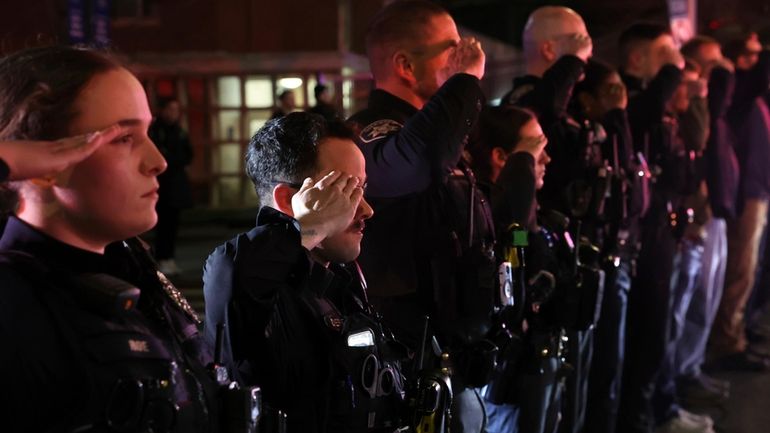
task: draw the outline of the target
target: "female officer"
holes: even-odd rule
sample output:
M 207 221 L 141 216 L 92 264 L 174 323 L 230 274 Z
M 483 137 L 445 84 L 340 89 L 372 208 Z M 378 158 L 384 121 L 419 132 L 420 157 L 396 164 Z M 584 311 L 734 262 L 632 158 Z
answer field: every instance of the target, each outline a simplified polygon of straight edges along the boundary
M 41 141 L 102 131 L 97 135 L 63 142 L 89 156 L 67 168 L 72 161 L 19 174 L 4 186 L 17 194 L 19 202 L 0 240 L 0 354 L 0 418 L 10 431 L 181 431 L 190 432 L 217 431 L 213 400 L 216 385 L 203 368 L 209 357 L 197 334 L 197 317 L 179 292 L 158 272 L 137 235 L 151 229 L 156 222 L 157 178 L 167 164 L 146 134 L 151 118 L 144 89 L 134 76 L 109 57 L 91 50 L 48 46 L 19 52 L 0 59 L 0 141 Z M 12 177 L 20 162 L 9 157 Z

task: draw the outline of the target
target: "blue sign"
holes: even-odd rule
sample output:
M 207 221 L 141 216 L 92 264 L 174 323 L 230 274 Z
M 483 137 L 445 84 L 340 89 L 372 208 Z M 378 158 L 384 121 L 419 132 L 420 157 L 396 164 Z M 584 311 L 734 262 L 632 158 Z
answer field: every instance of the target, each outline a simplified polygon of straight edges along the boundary
M 90 39 L 92 43 L 101 46 L 107 46 L 110 42 L 109 32 L 110 28 L 110 0 L 91 0 L 93 5 L 91 16 L 91 35 Z
M 86 42 L 86 22 L 83 4 L 83 0 L 68 0 L 68 13 L 67 17 L 68 23 L 68 32 L 70 43 L 77 44 Z

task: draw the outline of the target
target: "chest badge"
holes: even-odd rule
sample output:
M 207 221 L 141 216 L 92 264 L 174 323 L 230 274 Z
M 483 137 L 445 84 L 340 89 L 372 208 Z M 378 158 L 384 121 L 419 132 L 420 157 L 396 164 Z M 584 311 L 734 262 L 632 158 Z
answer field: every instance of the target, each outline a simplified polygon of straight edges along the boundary
M 323 319 L 328 328 L 332 329 L 334 331 L 339 332 L 342 330 L 344 322 L 341 317 L 334 313 L 330 313 L 325 315 L 324 315 Z
M 137 340 L 129 339 L 128 341 L 130 352 L 136 352 L 145 353 L 149 352 L 148 342 L 143 340 Z
M 370 124 L 363 129 L 360 134 L 360 140 L 364 143 L 369 143 L 385 136 L 392 132 L 399 130 L 404 126 L 394 120 L 388 119 L 382 119 Z

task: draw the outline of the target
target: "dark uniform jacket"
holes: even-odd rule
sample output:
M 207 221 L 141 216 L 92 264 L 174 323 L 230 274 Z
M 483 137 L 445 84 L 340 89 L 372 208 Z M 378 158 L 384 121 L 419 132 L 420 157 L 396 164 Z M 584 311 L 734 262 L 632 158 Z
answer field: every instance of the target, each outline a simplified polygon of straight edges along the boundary
M 651 81 L 645 85 L 640 79 L 621 72 L 621 77 L 627 87 L 629 100 L 627 109 L 635 151 L 643 154 L 655 177 L 651 190 L 650 209 L 643 221 L 652 225 L 667 224 L 668 214 L 678 206 L 677 200 L 684 194 L 692 193 L 679 179 L 678 175 L 682 174 L 681 157 L 685 149 L 677 149 L 677 139 L 676 126 L 666 114 L 666 106 L 682 81 L 682 71 L 674 65 L 665 65 Z
M 580 125 L 566 112 L 574 86 L 583 72 L 585 63 L 576 56 L 566 55 L 557 60 L 541 77 L 530 76 L 518 77 L 513 81 L 513 89 L 503 99 L 503 103 L 530 109 L 536 114 L 538 121 L 549 141 L 545 149 L 551 158 L 544 181 L 544 186 L 538 193 L 538 202 L 543 208 L 556 210 L 570 216 L 570 204 L 566 194 L 568 185 L 577 179 L 583 178 L 585 169 L 581 163 L 584 147 L 581 142 Z
M 712 70 L 709 79 L 708 100 L 710 119 L 710 132 L 704 155 L 706 162 L 706 174 L 705 179 L 707 184 L 709 201 L 713 215 L 718 218 L 734 218 L 736 214 L 737 195 L 740 176 L 740 170 L 735 150 L 735 135 L 726 118 L 728 108 L 732 100 L 734 88 L 734 75 L 725 68 L 719 67 Z
M 193 150 L 187 133 L 177 124 L 170 124 L 159 118 L 150 127 L 148 134 L 163 155 L 168 165 L 166 170 L 158 176 L 159 188 L 159 195 L 158 206 L 182 209 L 192 206 L 192 197 L 186 167 L 191 163 L 193 156 Z
M 199 335 L 194 320 L 166 295 L 153 269 L 137 269 L 136 256 L 128 254 L 122 242 L 108 246 L 104 255 L 84 251 L 51 238 L 12 216 L 0 241 L 0 338 L 4 345 L 0 353 L 0 415 L 4 431 L 64 431 L 143 432 L 152 427 L 157 431 L 188 432 L 218 432 L 216 422 L 215 384 L 202 367 L 211 361 L 210 354 Z M 105 308 L 98 295 L 106 293 L 113 285 L 99 285 L 99 291 L 89 291 L 80 279 L 95 274 L 109 274 L 141 289 L 141 295 L 135 307 L 127 310 Z
M 768 88 L 770 80 L 770 51 L 763 51 L 756 65 L 749 70 L 735 70 L 735 90 L 731 104 L 727 114 L 727 119 L 736 135 L 736 153 L 741 169 L 739 186 L 738 207 L 738 213 L 742 212 L 744 202 L 748 199 L 762 199 L 767 200 L 770 196 L 770 172 L 767 168 L 770 164 L 770 111 L 763 97 Z
M 224 361 L 244 384 L 259 386 L 263 390 L 263 403 L 288 415 L 288 432 L 363 431 L 370 421 L 381 426 L 382 407 L 399 396 L 393 395 L 384 399 L 370 399 L 361 386 L 361 356 L 367 354 L 364 349 L 345 350 L 345 336 L 363 323 L 375 332 L 375 337 L 385 335 L 373 312 L 369 310 L 358 277 L 346 268 L 334 265 L 327 268 L 313 261 L 301 243 L 299 226 L 296 220 L 270 207 L 261 207 L 255 228 L 218 247 L 208 258 L 204 270 L 204 290 L 206 306 L 206 338 L 213 342 L 217 324 L 226 325 Z M 379 349 L 379 361 L 399 356 Z M 350 413 L 356 407 L 365 409 L 361 420 L 361 413 Z M 369 412 L 377 413 L 368 420 Z
M 370 289 L 373 300 L 398 336 L 411 347 L 418 347 L 423 328 L 422 315 L 431 314 L 443 337 L 452 334 L 463 340 L 483 335 L 491 306 L 492 287 L 495 278 L 487 257 L 480 256 L 491 251 L 492 224 L 483 195 L 467 185 L 475 182 L 469 169 L 458 170 L 468 136 L 478 117 L 484 97 L 476 77 L 460 73 L 450 78 L 420 110 L 384 90 L 376 89 L 370 95 L 368 108 L 352 116 L 348 121 L 358 132 L 357 143 L 365 156 L 368 181 L 366 197 L 375 210 L 373 218 L 367 222 L 367 233 L 363 240 L 360 262 L 371 282 Z M 392 301 L 385 310 L 375 297 Z

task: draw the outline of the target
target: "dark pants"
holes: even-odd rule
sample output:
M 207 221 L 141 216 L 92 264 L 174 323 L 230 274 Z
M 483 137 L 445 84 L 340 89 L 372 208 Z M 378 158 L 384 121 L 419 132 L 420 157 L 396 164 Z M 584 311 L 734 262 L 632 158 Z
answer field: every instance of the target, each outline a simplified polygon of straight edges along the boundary
M 593 354 L 593 328 L 585 331 L 567 331 L 568 340 L 566 361 L 574 368 L 566 379 L 564 394 L 564 406 L 562 419 L 559 428 L 560 433 L 579 433 L 583 431 L 585 420 L 588 388 L 589 384 L 589 372 L 591 367 Z
M 162 260 L 173 259 L 175 255 L 176 240 L 179 226 L 179 217 L 181 212 L 180 208 L 159 205 L 156 209 L 158 217 L 158 221 L 155 230 L 155 256 L 157 260 Z
M 660 222 L 644 225 L 642 231 L 642 248 L 638 261 L 637 274 L 633 281 L 629 295 L 626 352 L 618 427 L 618 431 L 624 433 L 651 432 L 656 424 L 652 408 L 652 400 L 657 378 L 666 353 L 671 312 L 671 279 L 676 243 L 671 229 L 668 225 Z
M 704 249 L 702 240 L 683 239 L 680 244 L 678 253 L 675 258 L 672 280 L 672 312 L 669 336 L 666 353 L 658 378 L 654 399 L 654 407 L 657 423 L 662 423 L 676 415 L 679 408 L 676 389 L 676 381 L 678 374 L 678 367 L 676 363 L 677 348 L 679 347 L 685 331 L 686 320 L 696 287 L 699 275 L 702 269 L 702 262 Z
M 536 365 L 527 367 L 532 369 L 529 374 L 524 374 L 521 379 L 521 389 L 519 423 L 518 433 L 555 433 L 558 429 L 561 416 L 562 397 L 564 386 L 562 375 L 562 364 L 558 356 L 554 356 L 553 350 L 554 346 L 550 341 L 555 337 L 548 333 L 541 333 L 537 331 L 530 330 L 535 349 Z M 550 353 L 547 357 L 541 357 L 542 350 L 548 346 Z
M 453 380 L 453 398 L 451 407 L 452 415 L 450 426 L 450 431 L 454 433 L 486 433 L 486 415 L 483 401 L 477 389 L 459 387 L 455 389 L 457 381 Z
M 605 269 L 607 277 L 601 310 L 600 318 L 594 330 L 594 351 L 590 374 L 587 409 L 584 431 L 595 433 L 614 433 L 616 429 L 620 398 L 625 349 L 626 324 L 628 297 L 631 286 L 630 265 L 627 261 L 622 261 L 619 267 L 609 267 Z

